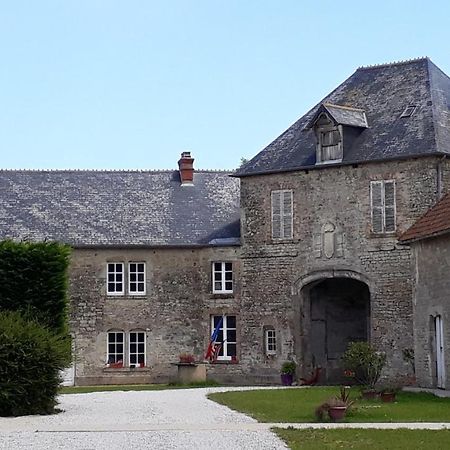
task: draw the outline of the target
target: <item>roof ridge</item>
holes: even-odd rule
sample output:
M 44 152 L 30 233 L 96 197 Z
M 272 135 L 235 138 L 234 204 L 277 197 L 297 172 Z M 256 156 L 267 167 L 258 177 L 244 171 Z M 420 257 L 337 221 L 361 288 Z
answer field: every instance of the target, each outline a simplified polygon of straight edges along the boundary
M 416 62 L 425 61 L 430 61 L 430 58 L 427 56 L 422 56 L 424 57 L 420 57 L 403 60 L 396 61 L 385 63 L 376 64 L 358 67 L 357 70 L 365 70 L 378 69 L 380 68 L 393 66 L 409 64 Z
M 102 173 L 151 173 L 155 174 L 160 173 L 169 173 L 178 172 L 178 169 L 35 169 L 33 168 L 29 169 L 21 168 L 17 169 L 7 168 L 0 168 L 0 172 L 20 172 L 43 173 L 77 173 L 81 172 Z M 236 169 L 195 169 L 193 173 L 233 173 Z

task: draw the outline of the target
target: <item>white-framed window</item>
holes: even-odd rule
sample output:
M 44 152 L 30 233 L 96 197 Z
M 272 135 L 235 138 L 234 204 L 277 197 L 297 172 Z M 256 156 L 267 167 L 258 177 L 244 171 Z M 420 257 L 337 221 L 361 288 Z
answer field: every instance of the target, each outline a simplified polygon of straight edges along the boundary
M 266 329 L 265 332 L 265 351 L 266 355 L 272 355 L 276 354 L 277 350 L 276 335 L 276 333 L 274 329 Z
M 128 265 L 128 286 L 129 294 L 136 295 L 145 295 L 146 291 L 146 272 L 145 270 L 146 266 L 145 262 L 130 262 Z
M 124 295 L 124 264 L 121 262 L 108 262 L 107 265 L 107 291 L 108 295 Z
M 292 239 L 293 235 L 293 190 L 276 190 L 271 192 L 271 206 L 272 238 L 275 240 Z
M 233 293 L 233 262 L 221 262 L 213 262 L 212 265 L 213 291 L 213 293 Z
M 131 331 L 129 334 L 129 363 L 130 367 L 141 367 L 145 366 L 146 362 L 145 339 L 145 332 L 141 331 Z
M 225 361 L 233 359 L 231 358 L 237 356 L 237 345 L 236 322 L 236 316 L 224 315 L 222 323 L 220 327 L 216 342 L 220 347 L 220 349 L 218 353 L 217 360 L 221 360 Z M 222 316 L 211 316 L 211 327 L 214 331 L 220 322 L 221 322 Z
M 124 339 L 125 335 L 123 331 L 109 331 L 107 334 L 107 364 L 118 364 L 120 363 L 125 364 L 124 357 L 125 356 L 124 352 L 125 348 L 124 347 L 125 344 Z
M 379 234 L 396 232 L 396 197 L 395 180 L 382 180 L 380 181 L 371 181 L 370 187 L 372 231 Z

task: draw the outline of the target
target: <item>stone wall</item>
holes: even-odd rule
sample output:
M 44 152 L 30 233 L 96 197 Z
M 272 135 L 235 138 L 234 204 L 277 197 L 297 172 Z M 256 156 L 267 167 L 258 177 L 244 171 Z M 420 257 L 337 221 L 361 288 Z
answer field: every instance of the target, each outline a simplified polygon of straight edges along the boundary
M 240 303 L 239 247 L 209 248 L 197 249 L 74 249 L 70 271 L 71 329 L 74 337 L 75 357 L 75 383 L 79 385 L 90 384 L 161 382 L 173 381 L 176 376 L 176 367 L 171 364 L 177 362 L 180 353 L 193 353 L 197 359 L 202 359 L 210 337 L 210 315 L 215 314 L 234 314 L 239 317 Z M 107 335 L 108 330 L 120 330 L 126 332 L 133 330 L 146 331 L 147 368 L 127 368 L 112 369 L 106 367 Z M 146 296 L 107 296 L 106 291 L 106 264 L 113 261 L 126 263 L 146 261 Z M 211 265 L 213 261 L 233 261 L 234 294 L 212 294 L 211 279 Z M 229 377 L 229 373 L 239 372 L 239 364 L 225 364 L 210 368 L 210 377 Z
M 293 172 L 241 178 L 241 229 L 242 243 L 241 276 L 242 294 L 241 327 L 245 338 L 241 347 L 242 361 L 248 373 L 274 380 L 283 361 L 293 357 L 300 365 L 300 373 L 309 374 L 311 361 L 305 361 L 302 353 L 303 341 L 307 338 L 302 320 L 305 297 L 305 287 L 310 282 L 332 277 L 351 277 L 367 284 L 370 294 L 370 319 L 369 340 L 388 354 L 388 362 L 384 377 L 411 376 L 410 368 L 403 358 L 402 350 L 413 346 L 411 253 L 409 246 L 397 245 L 397 237 L 403 232 L 437 200 L 437 166 L 439 159 L 431 157 L 418 159 L 349 166 L 331 166 Z M 395 234 L 379 236 L 371 233 L 370 180 L 392 180 L 396 181 L 397 230 Z M 293 239 L 275 243 L 271 238 L 271 190 L 293 189 L 294 227 Z M 268 325 L 273 326 L 278 333 L 279 344 L 276 356 L 265 356 L 263 349 L 263 328 Z M 327 228 L 332 230 L 334 246 L 331 256 L 324 253 L 322 237 Z M 445 190 L 449 185 L 448 161 L 442 161 L 442 184 Z
M 416 376 L 419 386 L 430 388 L 436 387 L 436 366 L 434 318 L 439 315 L 442 317 L 444 334 L 444 353 L 446 380 L 446 389 L 450 389 L 450 276 L 449 272 L 450 264 L 450 235 L 423 240 L 413 244 L 416 269 L 416 285 L 414 301 L 415 358 Z

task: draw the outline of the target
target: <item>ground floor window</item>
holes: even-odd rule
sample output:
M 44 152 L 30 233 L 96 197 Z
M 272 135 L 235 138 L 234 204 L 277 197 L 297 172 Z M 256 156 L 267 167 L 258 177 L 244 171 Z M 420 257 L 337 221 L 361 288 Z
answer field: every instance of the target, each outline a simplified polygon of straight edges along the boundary
M 266 355 L 272 355 L 276 354 L 276 349 L 277 351 L 276 344 L 276 333 L 274 329 L 266 329 L 265 332 L 265 349 Z
M 145 338 L 145 332 L 139 331 L 132 331 L 128 333 L 121 331 L 111 331 L 107 333 L 107 356 L 106 360 L 109 367 L 119 368 L 127 366 L 132 367 L 144 367 L 146 363 Z
M 236 316 L 225 315 L 223 316 L 212 316 L 212 321 L 211 325 L 213 332 L 218 326 L 219 329 L 215 343 L 219 346 L 219 350 L 217 354 L 217 360 L 222 360 L 226 361 L 236 357 L 237 355 L 237 346 L 236 323 Z

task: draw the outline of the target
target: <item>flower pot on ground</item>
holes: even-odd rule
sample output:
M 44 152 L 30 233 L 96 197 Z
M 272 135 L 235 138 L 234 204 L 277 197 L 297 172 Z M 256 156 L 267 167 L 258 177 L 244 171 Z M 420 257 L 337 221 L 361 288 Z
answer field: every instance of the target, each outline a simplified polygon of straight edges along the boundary
M 281 368 L 281 381 L 284 386 L 291 386 L 293 382 L 294 377 L 296 370 L 296 363 L 293 361 L 287 361 L 285 362 L 284 362 Z
M 346 415 L 347 407 L 345 406 L 330 406 L 328 409 L 328 414 L 331 420 L 334 422 L 340 421 L 344 419 Z
M 320 421 L 326 420 L 327 415 L 331 421 L 335 422 L 343 420 L 345 417 L 348 409 L 353 402 L 346 402 L 337 397 L 328 399 L 325 403 L 321 404 L 315 411 L 316 418 Z
M 396 393 L 394 392 L 382 392 L 380 395 L 382 402 L 394 402 L 396 398 Z
M 363 389 L 361 392 L 361 397 L 366 400 L 373 400 L 377 398 L 378 397 L 378 393 L 376 390 L 372 389 Z

